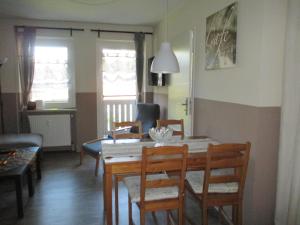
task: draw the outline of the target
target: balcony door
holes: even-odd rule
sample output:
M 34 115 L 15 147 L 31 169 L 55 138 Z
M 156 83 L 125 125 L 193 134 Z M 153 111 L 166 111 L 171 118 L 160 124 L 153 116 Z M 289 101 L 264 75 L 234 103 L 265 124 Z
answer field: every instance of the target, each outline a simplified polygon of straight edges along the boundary
M 131 41 L 102 41 L 99 46 L 98 69 L 99 74 L 98 78 L 98 136 L 101 136 L 111 130 L 113 122 L 130 121 L 135 120 L 136 114 L 136 100 L 137 96 L 136 77 L 136 53 L 134 47 L 134 43 Z

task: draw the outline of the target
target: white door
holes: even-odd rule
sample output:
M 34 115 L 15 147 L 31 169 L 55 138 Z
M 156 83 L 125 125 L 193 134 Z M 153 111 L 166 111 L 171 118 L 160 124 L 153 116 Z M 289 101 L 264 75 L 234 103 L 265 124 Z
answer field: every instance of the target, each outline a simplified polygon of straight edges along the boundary
M 193 135 L 193 105 L 194 101 L 193 96 L 193 84 L 192 80 L 193 68 L 193 31 L 188 31 L 177 36 L 173 39 L 171 41 L 172 46 L 176 56 L 177 56 L 180 68 L 180 72 L 175 74 L 170 74 L 170 84 L 168 88 L 168 119 L 184 119 L 184 123 L 185 135 L 189 136 Z

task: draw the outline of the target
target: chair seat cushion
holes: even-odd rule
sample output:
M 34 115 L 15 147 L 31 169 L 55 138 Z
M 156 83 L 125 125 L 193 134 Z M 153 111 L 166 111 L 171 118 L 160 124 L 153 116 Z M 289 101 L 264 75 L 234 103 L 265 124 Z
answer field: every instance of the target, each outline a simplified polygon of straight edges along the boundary
M 204 171 L 191 171 L 186 173 L 186 179 L 195 193 L 198 194 L 202 194 L 203 190 L 204 176 Z M 209 193 L 236 193 L 238 190 L 238 183 L 234 182 L 230 183 L 210 184 L 208 190 Z M 233 170 L 229 169 L 221 169 L 217 170 L 213 170 L 211 175 L 217 176 L 233 174 Z
M 167 199 L 176 198 L 178 197 L 178 188 L 174 186 L 174 187 L 153 188 L 150 188 L 146 189 L 145 198 L 146 201 L 157 200 Z M 132 176 L 130 177 L 126 177 L 124 178 L 124 182 L 127 188 L 132 202 L 139 202 L 140 200 L 140 176 Z M 149 180 L 168 179 L 168 175 L 164 174 L 156 174 L 152 175 L 147 175 L 147 180 Z
M 82 148 L 84 151 L 88 153 L 96 156 L 100 154 L 101 154 L 102 149 L 101 140 L 96 140 L 98 141 L 83 143 Z

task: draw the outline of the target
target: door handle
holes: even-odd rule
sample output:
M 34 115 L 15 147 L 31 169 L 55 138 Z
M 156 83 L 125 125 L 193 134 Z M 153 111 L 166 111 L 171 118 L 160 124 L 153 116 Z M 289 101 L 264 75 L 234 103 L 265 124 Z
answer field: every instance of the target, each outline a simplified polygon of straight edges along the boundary
M 184 110 L 186 115 L 188 115 L 188 104 L 189 106 L 188 102 L 188 98 L 186 98 L 185 103 L 180 104 L 183 106 L 185 106 L 185 109 Z

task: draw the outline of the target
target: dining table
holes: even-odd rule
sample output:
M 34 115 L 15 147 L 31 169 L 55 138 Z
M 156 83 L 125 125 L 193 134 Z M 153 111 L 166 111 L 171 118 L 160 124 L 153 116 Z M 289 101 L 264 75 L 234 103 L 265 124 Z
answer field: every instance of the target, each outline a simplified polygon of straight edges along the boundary
M 113 225 L 112 193 L 113 185 L 113 177 L 116 175 L 141 174 L 141 156 L 143 147 L 158 146 L 154 141 L 147 139 L 121 139 L 119 140 L 106 140 L 102 141 L 102 159 L 104 171 L 103 176 L 103 188 L 104 210 L 104 220 L 106 225 Z M 180 145 L 187 144 L 189 149 L 187 164 L 187 170 L 204 170 L 206 163 L 206 153 L 209 144 L 219 144 L 218 141 L 208 137 L 200 136 L 195 136 L 191 137 L 186 137 L 183 139 L 175 139 L 171 142 L 165 145 Z

